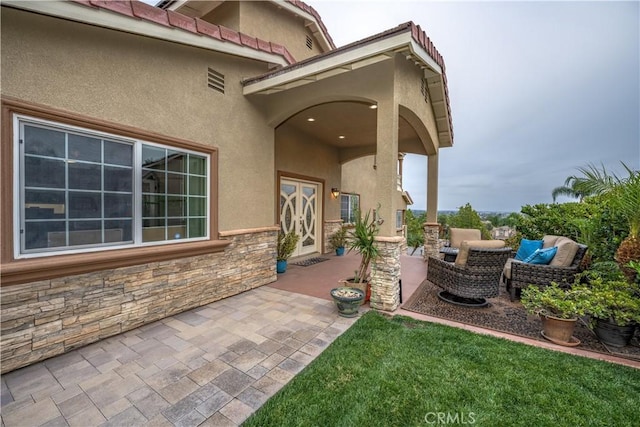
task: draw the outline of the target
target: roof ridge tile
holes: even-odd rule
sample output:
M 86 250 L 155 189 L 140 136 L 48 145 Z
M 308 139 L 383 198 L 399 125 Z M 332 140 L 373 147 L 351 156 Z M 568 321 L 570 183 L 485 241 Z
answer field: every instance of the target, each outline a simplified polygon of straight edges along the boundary
M 168 21 L 170 25 L 176 28 L 182 29 L 193 33 L 197 33 L 196 24 L 194 18 L 188 17 L 185 15 L 169 10 L 167 12 Z
M 166 26 L 170 26 L 168 15 L 164 10 L 155 7 L 145 3 L 139 1 L 135 1 L 131 3 L 133 15 L 139 18 L 148 20 Z
M 196 28 L 197 32 L 201 34 L 207 35 L 218 40 L 222 40 L 222 35 L 221 37 L 220 29 L 218 25 L 212 24 L 199 18 L 195 18 Z
M 242 44 L 240 34 L 236 31 L 222 25 L 218 25 L 222 39 L 228 41 L 232 42 L 236 44 Z
M 110 10 L 119 13 L 132 17 L 134 17 L 133 10 L 131 5 L 131 1 L 126 0 L 124 1 L 116 0 L 112 1 L 96 0 L 90 0 L 90 4 L 98 8 Z

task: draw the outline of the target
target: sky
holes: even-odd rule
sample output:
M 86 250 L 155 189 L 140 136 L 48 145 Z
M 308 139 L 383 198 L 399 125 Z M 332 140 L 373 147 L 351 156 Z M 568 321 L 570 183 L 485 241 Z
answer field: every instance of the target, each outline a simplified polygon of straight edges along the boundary
M 440 150 L 438 210 L 455 210 L 469 202 L 476 211 L 520 212 L 521 206 L 552 202 L 551 192 L 581 167 L 593 164 L 626 177 L 621 161 L 633 169 L 640 170 L 640 2 L 571 1 L 541 2 L 504 1 L 500 2 L 448 2 L 381 0 L 358 1 L 308 0 L 308 4 L 317 10 L 337 47 L 359 40 L 409 21 L 421 26 L 444 58 L 453 120 L 454 146 Z M 405 158 L 403 184 L 413 199 L 412 210 L 426 210 L 426 156 L 409 155 Z M 558 203 L 571 200 L 559 197 Z

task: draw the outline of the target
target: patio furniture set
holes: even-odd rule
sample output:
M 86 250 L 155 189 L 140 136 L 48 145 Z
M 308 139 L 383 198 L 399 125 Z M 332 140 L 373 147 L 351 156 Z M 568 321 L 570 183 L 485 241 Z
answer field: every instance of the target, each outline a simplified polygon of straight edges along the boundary
M 540 241 L 536 241 L 539 246 L 531 259 L 523 259 L 520 252 L 515 253 L 501 240 L 481 240 L 480 230 L 453 228 L 450 231 L 450 245 L 440 250 L 441 257 L 430 256 L 428 260 L 427 280 L 442 289 L 438 296 L 443 300 L 455 304 L 472 307 L 484 307 L 488 305 L 487 298 L 498 297 L 501 284 L 505 286 L 510 296 L 511 301 L 514 301 L 519 291 L 529 285 L 548 286 L 551 282 L 564 283 L 571 283 L 577 272 L 588 247 L 563 236 L 546 236 Z

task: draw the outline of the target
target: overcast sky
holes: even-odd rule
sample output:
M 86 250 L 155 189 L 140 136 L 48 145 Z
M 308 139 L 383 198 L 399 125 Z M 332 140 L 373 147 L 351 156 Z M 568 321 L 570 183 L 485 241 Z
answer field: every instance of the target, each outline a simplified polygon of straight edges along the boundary
M 469 202 L 476 210 L 519 211 L 524 204 L 552 203 L 551 192 L 579 167 L 593 163 L 624 175 L 620 160 L 635 169 L 640 169 L 640 2 L 487 2 L 359 1 L 307 0 L 319 13 L 331 36 L 338 47 L 411 21 L 421 26 L 444 57 L 451 101 L 455 146 L 441 150 L 439 174 L 439 210 L 453 210 Z M 404 184 L 414 200 L 413 209 L 426 209 L 426 156 L 407 156 Z

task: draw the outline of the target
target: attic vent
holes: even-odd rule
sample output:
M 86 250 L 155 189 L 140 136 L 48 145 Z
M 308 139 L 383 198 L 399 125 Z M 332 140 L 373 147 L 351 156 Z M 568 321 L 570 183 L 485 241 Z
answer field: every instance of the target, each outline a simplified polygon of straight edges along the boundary
M 429 101 L 428 84 L 425 78 L 424 78 L 422 79 L 421 80 L 421 92 L 423 96 L 426 103 L 430 102 Z
M 306 47 L 307 45 L 308 49 L 312 49 L 313 47 L 313 42 L 312 38 L 308 35 L 306 37 Z
M 223 94 L 225 90 L 225 86 L 224 75 L 216 71 L 209 67 L 208 70 L 208 87 L 217 91 Z

